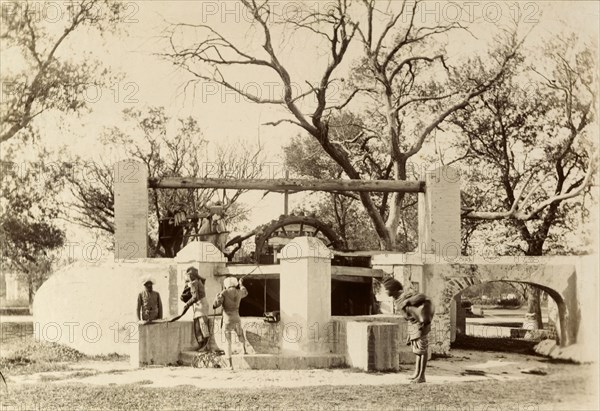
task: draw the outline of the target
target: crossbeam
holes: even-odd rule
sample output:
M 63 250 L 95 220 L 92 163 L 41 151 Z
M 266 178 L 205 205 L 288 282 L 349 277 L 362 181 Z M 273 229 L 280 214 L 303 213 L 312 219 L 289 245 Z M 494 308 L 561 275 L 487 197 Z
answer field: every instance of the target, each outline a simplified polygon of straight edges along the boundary
M 281 272 L 281 265 L 277 264 L 263 265 L 262 266 L 241 264 L 239 265 L 230 265 L 222 268 L 217 271 L 216 276 L 234 276 L 238 277 L 251 276 L 255 278 L 278 278 Z M 339 266 L 331 265 L 331 274 L 333 279 L 343 279 L 348 277 L 384 278 L 384 270 L 359 267 L 343 266 Z
M 174 189 L 190 189 L 209 188 L 232 189 L 283 191 L 316 191 L 339 192 L 343 191 L 358 192 L 396 192 L 417 193 L 425 191 L 425 181 L 373 180 L 353 180 L 293 179 L 244 179 L 236 180 L 232 179 L 214 178 L 169 177 L 161 179 L 149 178 L 148 183 L 149 188 Z

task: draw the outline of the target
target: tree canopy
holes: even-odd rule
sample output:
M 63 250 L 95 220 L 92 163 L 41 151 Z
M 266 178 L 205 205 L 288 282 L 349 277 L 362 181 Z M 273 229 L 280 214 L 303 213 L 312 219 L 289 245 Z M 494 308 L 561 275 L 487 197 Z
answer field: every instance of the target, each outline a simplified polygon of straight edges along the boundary
M 42 16 L 41 3 L 29 1 L 16 1 L 4 2 L 2 6 L 2 31 L 0 36 L 3 46 L 3 52 L 11 55 L 12 64 L 10 70 L 3 67 L 1 78 L 3 85 L 3 94 L 0 113 L 0 144 L 18 135 L 26 138 L 34 134 L 31 121 L 43 113 L 52 109 L 67 113 L 76 113 L 87 108 L 88 102 L 84 91 L 92 85 L 100 87 L 108 83 L 111 79 L 108 69 L 92 58 L 76 61 L 63 52 L 68 43 L 87 30 L 94 29 L 101 33 L 117 30 L 124 17 L 125 3 L 106 0 L 84 0 L 65 3 L 66 10 L 60 10 L 55 22 Z

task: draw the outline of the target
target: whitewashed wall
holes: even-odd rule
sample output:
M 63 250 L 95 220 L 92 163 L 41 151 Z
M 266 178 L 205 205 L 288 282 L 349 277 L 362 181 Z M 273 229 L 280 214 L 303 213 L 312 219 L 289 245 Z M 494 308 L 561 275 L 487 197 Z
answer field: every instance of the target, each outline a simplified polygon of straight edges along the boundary
M 175 262 L 171 259 L 140 259 L 129 263 L 106 260 L 95 263 L 75 263 L 53 274 L 36 293 L 33 306 L 35 339 L 64 344 L 89 355 L 116 353 L 121 354 L 130 354 L 129 344 L 137 340 L 137 335 L 130 335 L 137 320 L 135 312 L 137 304 L 137 294 L 143 289 L 142 278 L 149 276 L 155 281 L 154 289 L 160 293 L 163 306 L 163 316 L 167 317 L 175 313 L 177 308 L 176 271 Z

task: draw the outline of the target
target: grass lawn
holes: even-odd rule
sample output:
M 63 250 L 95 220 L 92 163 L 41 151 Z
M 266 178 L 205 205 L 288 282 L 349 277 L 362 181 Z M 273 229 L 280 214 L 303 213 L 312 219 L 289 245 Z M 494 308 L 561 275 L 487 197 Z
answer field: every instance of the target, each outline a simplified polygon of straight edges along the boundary
M 30 374 L 39 372 L 56 371 L 63 371 L 69 369 L 68 364 L 86 360 L 125 360 L 126 357 L 117 355 L 99 356 L 87 356 L 76 350 L 60 344 L 35 341 L 33 337 L 33 326 L 30 322 L 25 324 L 4 323 L 0 325 L 0 371 L 4 376 Z
M 58 410 L 71 409 L 119 410 L 150 409 L 186 410 L 199 409 L 249 409 L 264 410 L 275 409 L 298 410 L 397 410 L 529 410 L 552 409 L 548 404 L 555 404 L 556 409 L 573 409 L 576 405 L 584 409 L 596 409 L 584 375 L 541 376 L 537 378 L 499 384 L 494 381 L 439 385 L 434 384 L 379 386 L 327 386 L 281 389 L 246 389 L 206 390 L 185 386 L 156 389 L 144 385 L 108 386 L 35 384 L 11 387 L 9 393 L 3 400 L 4 409 L 54 409 Z

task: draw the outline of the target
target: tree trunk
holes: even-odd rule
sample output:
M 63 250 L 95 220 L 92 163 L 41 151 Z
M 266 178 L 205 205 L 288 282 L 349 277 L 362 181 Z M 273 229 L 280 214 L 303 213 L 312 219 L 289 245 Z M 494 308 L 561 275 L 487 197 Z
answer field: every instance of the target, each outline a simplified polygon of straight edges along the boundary
M 28 273 L 28 297 L 29 309 L 29 313 L 32 314 L 32 309 L 34 293 L 34 287 L 33 282 L 31 276 L 32 275 Z
M 528 314 L 528 318 L 531 322 L 531 326 L 535 329 L 543 329 L 543 326 L 541 310 L 541 289 L 530 285 L 527 288 L 527 293 L 528 297 L 527 300 L 528 308 L 527 312 Z
M 528 320 L 533 328 L 534 329 L 543 329 L 543 324 L 541 310 L 541 289 L 531 285 L 527 285 L 527 302 L 528 307 L 527 314 Z M 528 249 L 526 255 L 531 256 L 542 256 L 543 241 L 531 241 L 528 245 Z
M 384 68 L 379 74 L 385 86 L 385 97 L 387 124 L 387 128 L 386 133 L 389 140 L 389 150 L 390 156 L 393 162 L 393 176 L 394 180 L 406 180 L 406 158 L 401 154 L 399 141 L 400 133 L 400 121 L 398 113 L 394 108 L 395 104 L 393 101 L 393 93 L 391 85 L 386 75 Z M 390 198 L 388 217 L 385 223 L 385 228 L 389 241 L 389 245 L 390 249 L 395 249 L 397 244 L 397 234 L 400 218 L 400 205 L 405 193 L 393 192 Z
M 390 237 L 385 225 L 383 218 L 378 209 L 374 203 L 370 192 L 363 191 L 359 191 L 358 194 L 361 202 L 365 210 L 369 216 L 380 240 L 380 249 L 390 251 L 394 249 L 394 243 Z M 335 145 L 331 144 L 326 133 L 322 134 L 313 134 L 328 155 L 341 166 L 347 176 L 351 179 L 353 184 L 361 184 L 365 182 L 349 160 L 347 153 Z
M 391 249 L 396 249 L 397 245 L 397 233 L 401 218 L 401 208 L 402 202 L 405 196 L 405 192 L 394 192 L 391 196 L 389 207 L 390 207 L 387 220 L 385 224 L 388 235 L 391 245 Z M 407 158 L 400 154 L 396 153 L 398 160 L 394 160 L 394 176 L 395 180 L 405 181 L 407 177 L 406 172 L 406 168 Z

